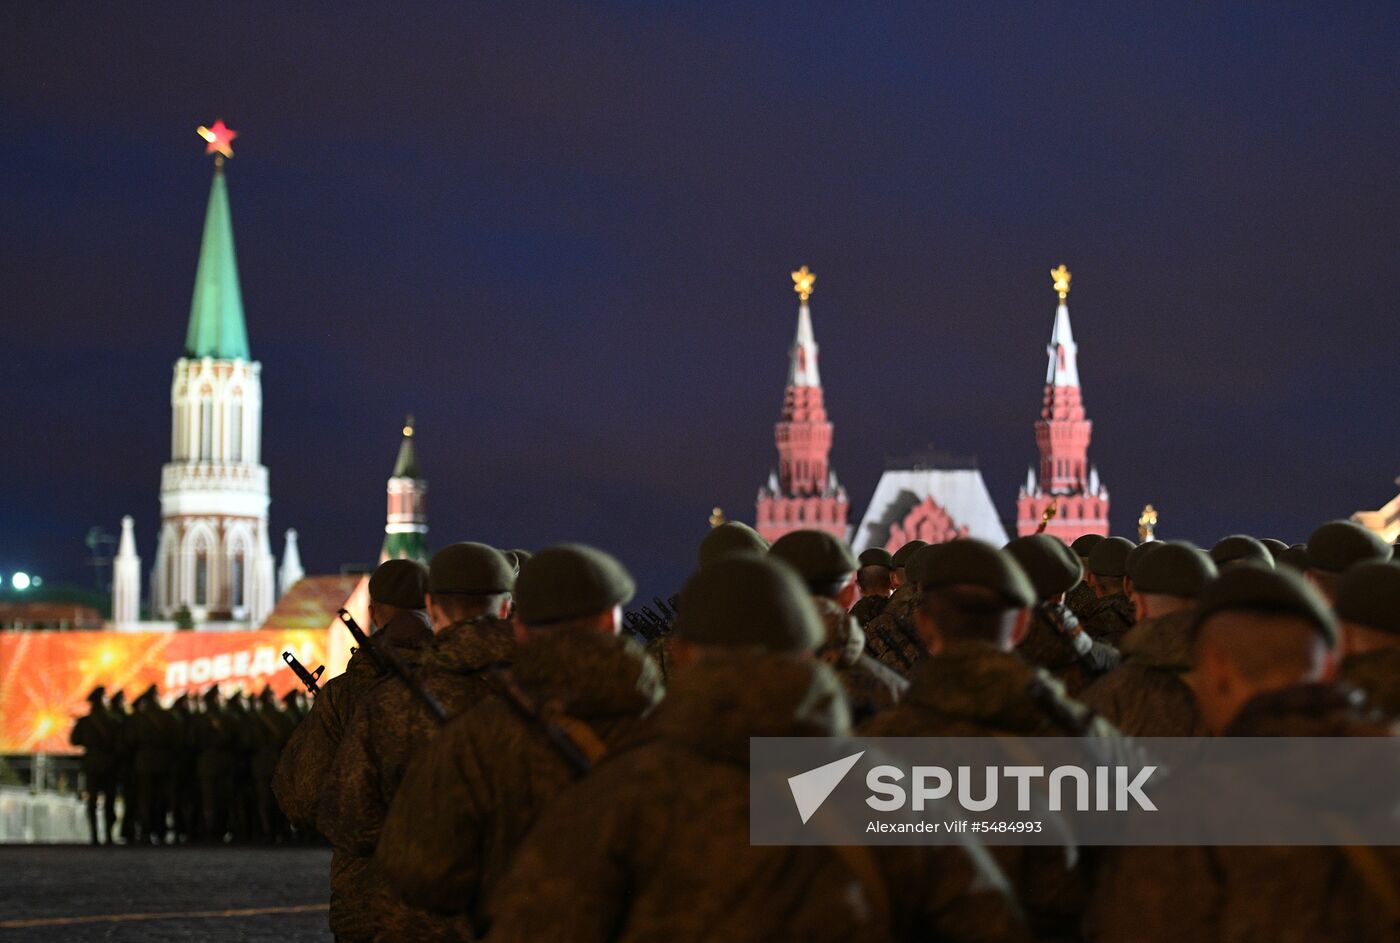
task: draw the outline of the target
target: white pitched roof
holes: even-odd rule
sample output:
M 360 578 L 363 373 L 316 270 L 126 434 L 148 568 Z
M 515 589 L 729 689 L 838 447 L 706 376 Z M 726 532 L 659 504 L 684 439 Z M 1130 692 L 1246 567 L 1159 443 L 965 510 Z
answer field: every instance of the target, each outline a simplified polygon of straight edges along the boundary
M 797 331 L 793 345 L 790 351 L 790 365 L 787 383 L 788 387 L 821 387 L 818 363 L 818 349 L 815 339 L 808 305 L 804 302 L 799 307 Z
M 1074 340 L 1067 305 L 1062 302 L 1057 309 L 1056 319 L 1050 343 L 1047 349 L 1049 356 L 1046 384 L 1058 387 L 1080 387 L 1080 382 L 1077 367 L 1077 345 Z
M 852 549 L 857 553 L 874 546 L 884 546 L 893 523 L 902 522 L 909 512 L 926 498 L 931 498 L 946 511 L 957 525 L 967 527 L 971 536 L 1001 547 L 1009 539 L 980 471 L 975 469 L 913 469 L 885 471 L 879 481 L 868 507 L 852 539 Z

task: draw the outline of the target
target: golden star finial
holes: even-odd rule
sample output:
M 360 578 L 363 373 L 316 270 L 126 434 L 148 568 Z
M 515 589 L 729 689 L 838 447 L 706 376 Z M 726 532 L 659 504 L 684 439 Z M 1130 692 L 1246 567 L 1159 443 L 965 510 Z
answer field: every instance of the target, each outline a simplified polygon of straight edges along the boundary
M 814 290 L 815 275 L 804 264 L 800 269 L 791 273 L 791 277 L 794 283 L 794 289 L 803 303 L 807 302 Z
M 1143 509 L 1138 522 L 1140 542 L 1147 542 L 1155 540 L 1155 528 L 1158 522 L 1158 513 L 1153 505 L 1149 503 Z
M 415 422 L 414 418 L 411 414 L 406 417 L 405 424 L 402 431 L 404 437 L 412 437 L 414 434 Z
M 1061 301 L 1065 301 L 1070 290 L 1071 273 L 1064 264 L 1060 264 L 1058 268 L 1052 269 L 1050 273 L 1054 282 L 1054 289 L 1058 294 Z
M 712 528 L 725 524 L 727 520 L 721 507 L 715 506 L 712 510 L 708 518 L 709 526 Z

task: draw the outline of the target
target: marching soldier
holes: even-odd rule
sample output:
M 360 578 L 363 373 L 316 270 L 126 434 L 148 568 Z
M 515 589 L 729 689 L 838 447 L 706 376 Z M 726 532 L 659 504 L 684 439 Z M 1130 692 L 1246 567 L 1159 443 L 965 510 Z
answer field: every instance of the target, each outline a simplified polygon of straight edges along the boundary
M 1074 695 L 1093 679 L 1116 666 L 1121 658 L 1112 646 L 1093 639 L 1085 632 L 1076 615 L 1064 602 L 1065 596 L 1080 584 L 1083 574 L 1079 558 L 1060 539 L 1044 534 L 1034 534 L 1011 540 L 1004 549 L 1022 568 L 1031 582 L 1037 601 L 1026 637 L 1016 646 L 1016 653 L 1025 660 L 1050 672 L 1064 684 L 1068 693 Z
M 861 553 L 858 560 L 857 584 L 862 596 L 850 610 L 862 629 L 884 610 L 894 589 L 894 565 L 892 555 L 883 548 L 869 548 Z
M 1364 527 L 1351 521 L 1338 520 L 1323 524 L 1313 532 L 1306 545 L 1306 577 L 1330 603 L 1336 600 L 1338 584 L 1343 573 L 1359 563 L 1390 561 L 1393 548 Z
M 82 764 L 87 794 L 86 804 L 92 844 L 97 845 L 101 842 L 97 825 L 97 804 L 102 798 L 105 842 L 110 846 L 116 842 L 114 832 L 116 811 L 117 773 L 120 751 L 120 734 L 115 720 L 104 704 L 105 688 L 99 685 L 88 694 L 89 712 L 76 722 L 70 734 L 70 744 L 83 748 Z
M 1089 570 L 1089 557 L 1094 547 L 1105 538 L 1098 534 L 1086 534 L 1077 538 L 1070 544 L 1070 548 L 1079 559 L 1086 578 L 1067 593 L 1065 602 L 1081 621 L 1087 619 L 1092 609 L 1096 607 L 1098 598 L 1086 577 Z
M 1087 581 L 1097 597 L 1097 602 L 1082 619 L 1085 629 L 1093 639 L 1117 646 L 1135 620 L 1132 605 L 1126 593 L 1125 581 L 1128 555 L 1134 548 L 1134 544 L 1126 538 L 1111 536 L 1097 542 L 1089 554 Z
M 883 611 L 865 625 L 867 653 L 883 664 L 906 676 L 925 654 L 913 622 L 913 613 L 918 601 L 918 585 L 908 578 L 906 568 L 910 560 L 928 544 L 920 540 L 914 540 L 907 543 L 892 555 L 895 589 Z

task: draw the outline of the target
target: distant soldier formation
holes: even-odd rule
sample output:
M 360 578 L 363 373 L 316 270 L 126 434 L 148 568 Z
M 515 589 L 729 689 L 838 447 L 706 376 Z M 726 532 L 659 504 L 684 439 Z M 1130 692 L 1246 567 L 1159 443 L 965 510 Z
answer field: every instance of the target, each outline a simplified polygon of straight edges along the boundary
M 1394 848 L 1094 848 L 946 846 L 910 847 L 757 846 L 749 844 L 749 737 L 863 735 L 897 737 L 1396 736 L 1400 704 L 1400 570 L 1389 546 L 1355 523 L 1322 525 L 1303 546 L 1232 535 L 1206 551 L 1186 542 L 1084 536 L 1070 546 L 1042 533 L 996 547 L 970 538 L 860 554 L 824 531 L 795 531 L 770 544 L 743 523 L 718 523 L 698 546 L 698 567 L 676 598 L 625 614 L 635 583 L 620 561 L 595 547 L 562 544 L 531 554 L 464 542 L 443 548 L 426 568 L 405 559 L 383 563 L 369 581 L 371 634 L 343 673 L 325 683 L 280 750 L 269 786 L 291 827 L 331 842 L 330 926 L 337 940 L 666 941 L 1375 941 L 1400 939 L 1400 860 Z M 73 733 L 99 788 L 152 787 L 135 822 L 163 823 L 178 755 L 201 785 L 204 836 L 233 829 L 209 805 L 241 802 L 243 821 L 262 813 L 255 717 L 266 701 L 163 711 L 150 691 L 133 715 L 95 702 Z M 205 778 L 238 765 L 247 772 L 241 801 Z M 184 730 L 197 749 L 180 754 L 162 732 Z

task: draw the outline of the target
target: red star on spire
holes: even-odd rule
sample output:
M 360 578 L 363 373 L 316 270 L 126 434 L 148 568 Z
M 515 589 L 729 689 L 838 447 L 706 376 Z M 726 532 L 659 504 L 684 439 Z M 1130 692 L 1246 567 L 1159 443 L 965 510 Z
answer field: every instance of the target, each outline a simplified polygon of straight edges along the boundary
M 238 133 L 226 127 L 222 119 L 217 119 L 211 127 L 200 126 L 196 131 L 206 142 L 206 154 L 217 154 L 230 158 L 234 155 L 230 144 Z

